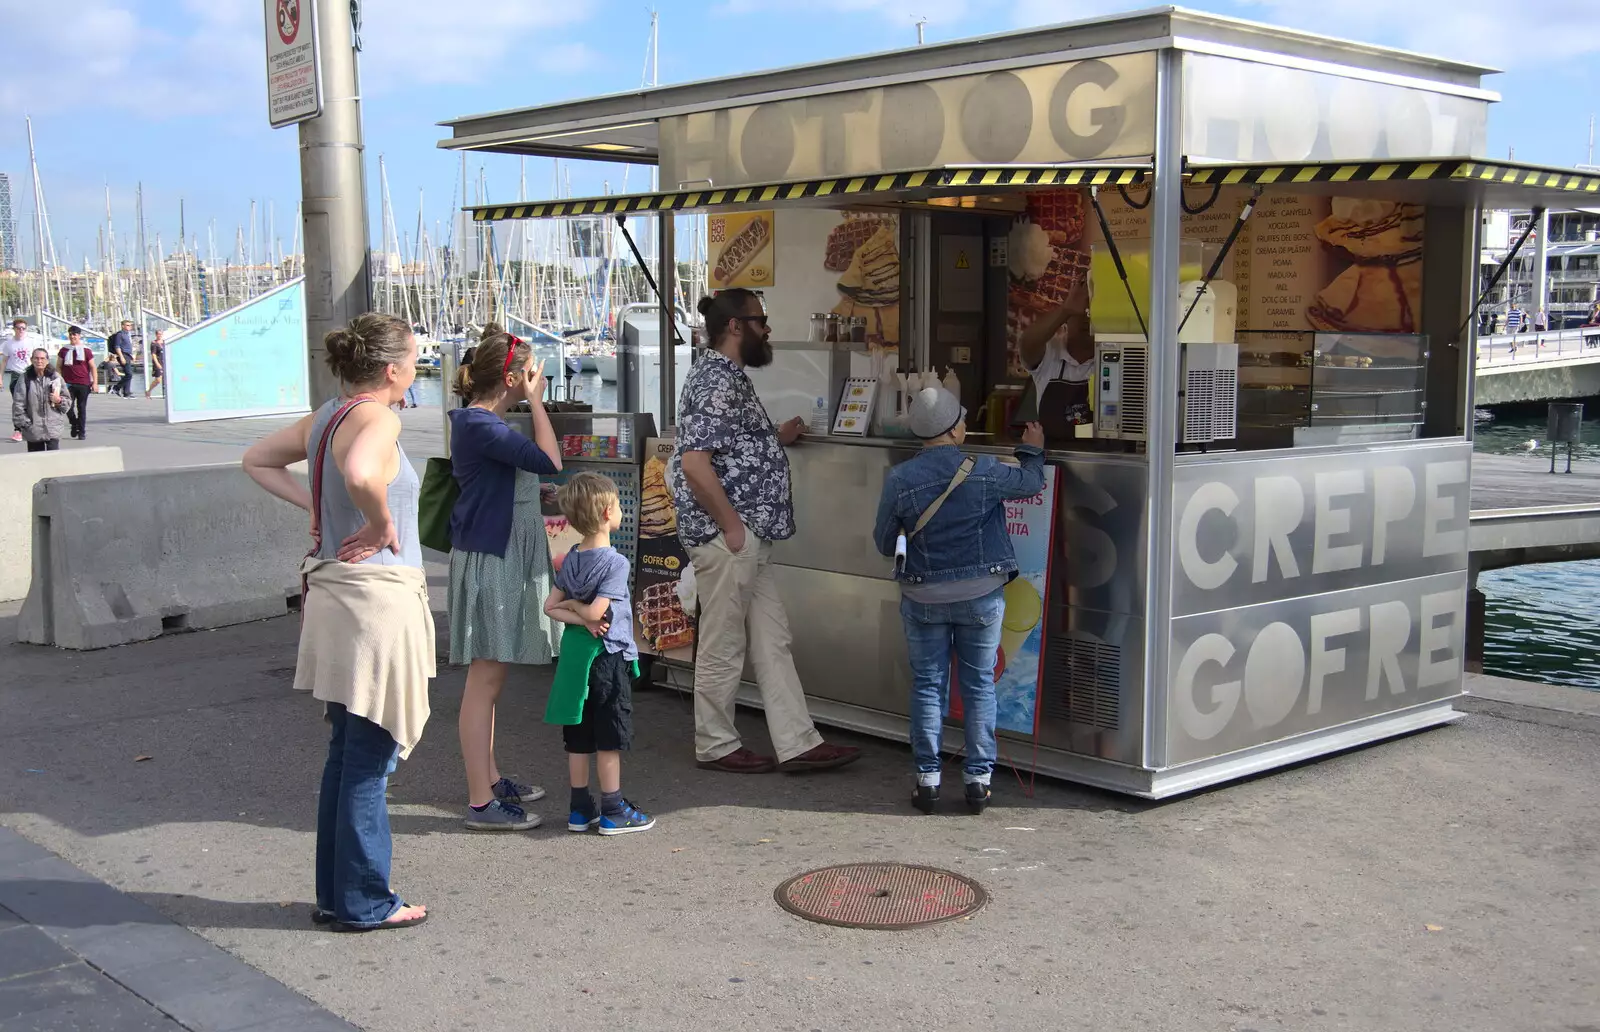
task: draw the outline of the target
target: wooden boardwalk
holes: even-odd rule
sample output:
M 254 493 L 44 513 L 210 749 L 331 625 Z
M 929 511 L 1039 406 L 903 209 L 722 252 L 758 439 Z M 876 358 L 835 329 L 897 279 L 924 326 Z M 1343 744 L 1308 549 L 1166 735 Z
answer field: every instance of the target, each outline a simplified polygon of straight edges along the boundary
M 1590 504 L 1600 506 L 1600 464 L 1592 459 L 1574 461 L 1572 475 L 1558 472 L 1565 469 L 1564 451 L 1558 458 L 1556 475 L 1549 474 L 1549 454 L 1547 450 L 1526 455 L 1473 455 L 1471 505 L 1474 511 L 1559 505 Z

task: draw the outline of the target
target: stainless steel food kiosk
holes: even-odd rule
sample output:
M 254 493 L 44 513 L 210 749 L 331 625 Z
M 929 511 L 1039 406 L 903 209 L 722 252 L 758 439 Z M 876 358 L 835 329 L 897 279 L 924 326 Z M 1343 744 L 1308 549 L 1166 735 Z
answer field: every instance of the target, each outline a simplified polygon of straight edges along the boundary
M 805 341 L 807 314 L 785 293 L 811 273 L 782 243 L 813 232 L 796 213 L 832 210 L 844 221 L 892 217 L 900 267 L 896 314 L 868 305 L 882 343 L 897 343 L 895 375 L 942 366 L 973 412 L 995 412 L 1030 376 L 1016 366 L 1015 333 L 1075 275 L 1093 277 L 1096 338 L 1088 422 L 1049 449 L 1055 492 L 1044 511 L 1049 549 L 1039 599 L 1036 692 L 1002 743 L 1003 759 L 1059 777 L 1160 798 L 1455 719 L 1464 658 L 1477 232 L 1484 205 L 1554 203 L 1600 190 L 1596 175 L 1485 161 L 1489 69 L 1164 7 L 1142 13 L 776 71 L 452 120 L 443 148 L 658 164 L 661 193 L 475 207 L 477 220 L 657 213 L 662 254 L 670 254 L 681 213 L 778 213 L 765 233 L 778 237 L 766 298 L 780 340 Z M 799 534 L 778 550 L 797 662 L 818 720 L 904 739 L 909 678 L 891 568 L 871 543 L 871 521 L 886 469 L 911 453 L 905 439 L 817 433 L 791 451 Z M 872 287 L 848 248 L 834 255 L 835 227 L 810 239 L 850 306 Z M 666 662 L 660 677 L 687 687 L 692 671 Z M 840 398 L 819 394 L 824 432 Z M 661 262 L 658 280 L 672 294 L 674 263 Z M 659 409 L 671 426 L 676 398 L 662 396 Z

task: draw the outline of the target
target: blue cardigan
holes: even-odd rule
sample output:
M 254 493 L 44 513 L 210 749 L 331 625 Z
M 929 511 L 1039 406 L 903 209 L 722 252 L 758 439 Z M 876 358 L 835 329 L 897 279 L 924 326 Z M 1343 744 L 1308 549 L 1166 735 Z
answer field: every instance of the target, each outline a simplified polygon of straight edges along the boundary
M 481 408 L 470 407 L 450 410 L 452 467 L 460 492 L 451 516 L 451 538 L 454 549 L 503 556 L 509 540 L 513 514 L 516 470 L 520 469 L 539 474 L 554 474 L 558 468 L 533 440 L 515 431 L 500 416 Z

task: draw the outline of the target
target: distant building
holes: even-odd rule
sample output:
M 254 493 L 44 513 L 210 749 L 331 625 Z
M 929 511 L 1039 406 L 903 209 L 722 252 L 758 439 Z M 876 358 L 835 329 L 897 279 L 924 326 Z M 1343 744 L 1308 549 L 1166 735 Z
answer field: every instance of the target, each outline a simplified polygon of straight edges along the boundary
M 19 268 L 18 247 L 13 209 L 10 177 L 5 173 L 0 173 L 0 270 L 14 270 Z
M 1600 209 L 1550 210 L 1549 215 L 1549 235 L 1546 244 L 1545 297 L 1536 296 L 1536 240 L 1530 236 L 1485 305 L 1503 315 L 1512 303 L 1521 305 L 1532 318 L 1541 308 L 1548 312 L 1552 329 L 1584 321 L 1595 301 L 1600 299 Z M 1480 267 L 1484 283 L 1533 221 L 1533 212 L 1522 210 L 1484 211 L 1480 232 L 1481 253 Z

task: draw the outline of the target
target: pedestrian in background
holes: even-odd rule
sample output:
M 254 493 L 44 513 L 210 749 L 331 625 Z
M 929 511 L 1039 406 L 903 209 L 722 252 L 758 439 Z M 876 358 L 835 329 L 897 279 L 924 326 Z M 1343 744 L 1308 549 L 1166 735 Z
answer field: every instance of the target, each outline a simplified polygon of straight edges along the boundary
M 324 702 L 332 731 L 318 799 L 314 922 L 351 932 L 412 927 L 427 919 L 427 907 L 407 904 L 390 888 L 392 841 L 385 791 L 397 761 L 410 755 L 429 717 L 428 682 L 435 674 L 434 635 L 418 527 L 419 478 L 399 442 L 401 423 L 395 410 L 415 375 L 417 342 L 403 320 L 370 312 L 324 338 L 328 366 L 340 378 L 341 394 L 302 419 L 255 444 L 243 458 L 244 471 L 270 493 L 310 512 L 313 549 L 302 563 L 302 620 L 294 687 Z M 287 466 L 310 459 L 310 490 Z
M 543 607 L 550 590 L 551 563 L 540 499 L 539 474 L 556 474 L 562 467 L 559 443 L 541 402 L 546 384 L 541 365 L 530 344 L 496 329 L 480 338 L 471 362 L 459 368 L 454 390 L 469 403 L 449 413 L 452 469 L 460 491 L 451 516 L 452 545 L 449 588 L 450 662 L 469 665 L 459 719 L 459 732 L 468 785 L 467 827 L 474 830 L 511 831 L 537 827 L 541 819 L 523 807 L 544 797 L 545 790 L 502 776 L 494 754 L 495 712 L 510 664 L 548 665 L 554 657 L 553 633 Z M 532 440 L 512 429 L 502 417 L 510 406 L 525 399 L 531 402 Z
M 14 393 L 16 386 L 30 367 L 30 357 L 35 345 L 28 339 L 26 320 L 17 317 L 11 324 L 12 335 L 6 339 L 4 369 L 8 396 Z M 20 443 L 24 440 L 19 428 L 14 424 L 14 431 L 11 440 L 15 443 Z
M 66 384 L 72 400 L 72 408 L 70 419 L 72 437 L 79 440 L 86 440 L 87 413 L 87 399 L 94 391 L 96 380 L 96 363 L 93 352 L 82 340 L 83 330 L 75 325 L 69 328 L 67 346 L 60 349 L 58 356 L 59 373 Z
M 109 374 L 107 378 L 109 392 L 125 398 L 131 398 L 131 383 L 133 375 L 133 356 L 134 352 L 131 335 L 134 325 L 131 320 L 124 320 L 119 330 L 112 334 L 108 342 L 108 350 L 115 365 L 117 380 L 113 383 Z
M 164 383 L 164 366 L 165 352 L 164 331 L 157 330 L 149 349 L 150 380 L 145 393 L 145 398 L 149 399 L 156 387 L 161 386 L 165 398 L 166 390 Z
M 30 366 L 12 390 L 12 416 L 14 425 L 18 427 L 29 452 L 58 451 L 61 438 L 68 428 L 67 412 L 70 406 L 70 400 L 64 384 L 49 361 L 48 352 L 39 347 L 31 355 Z

